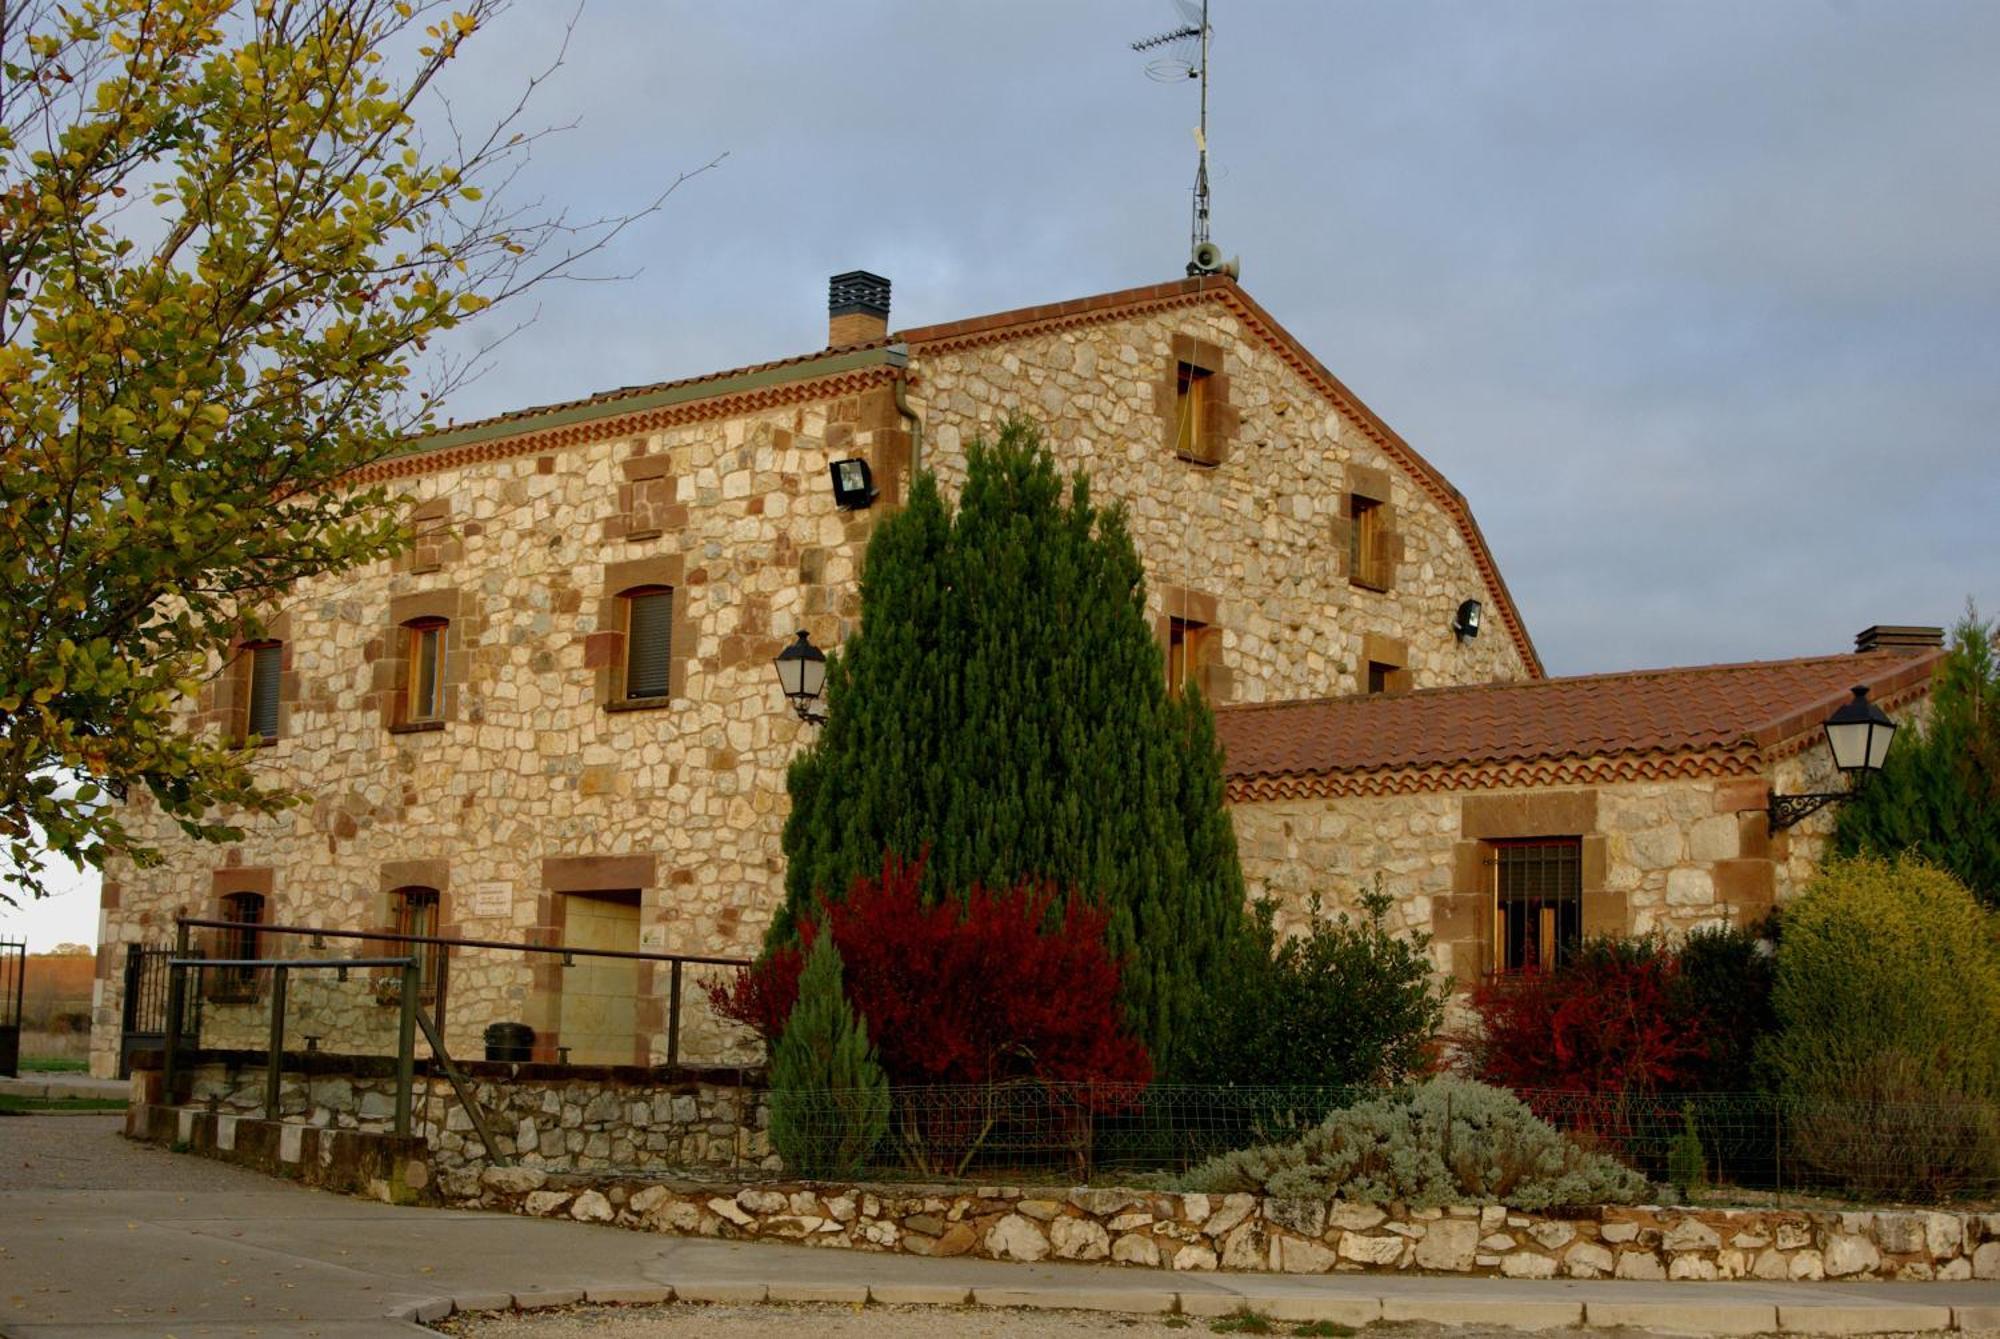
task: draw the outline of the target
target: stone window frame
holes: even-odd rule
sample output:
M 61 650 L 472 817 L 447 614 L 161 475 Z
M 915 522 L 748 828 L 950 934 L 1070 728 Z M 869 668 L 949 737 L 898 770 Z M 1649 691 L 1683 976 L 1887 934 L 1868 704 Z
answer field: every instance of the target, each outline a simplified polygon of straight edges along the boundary
M 1338 563 L 1353 588 L 1382 594 L 1394 589 L 1398 567 L 1405 557 L 1406 545 L 1397 523 L 1390 472 L 1385 469 L 1349 463 L 1346 467 L 1341 505 L 1329 528 Z M 1366 542 L 1372 552 L 1360 554 L 1358 546 Z
M 648 454 L 642 441 L 632 455 L 618 462 L 622 481 L 618 486 L 614 513 L 603 521 L 602 538 L 609 543 L 640 542 L 658 538 L 667 531 L 685 528 L 689 518 L 689 507 L 677 501 L 678 484 L 672 470 L 672 457 L 666 453 Z
M 427 499 L 412 506 L 407 519 L 412 531 L 412 545 L 396 560 L 396 570 L 418 575 L 436 572 L 463 559 L 463 541 L 451 526 L 452 500 L 448 494 Z
M 1584 941 L 1582 926 L 1582 836 L 1575 835 L 1485 839 L 1487 862 L 1492 872 L 1493 970 L 1495 975 L 1531 974 L 1557 969 Z M 1510 899 L 1505 896 L 1510 853 L 1557 852 L 1573 856 L 1556 863 L 1570 866 L 1564 873 L 1574 875 L 1574 888 L 1557 888 L 1550 907 L 1542 908 L 1543 919 L 1553 913 L 1553 940 L 1549 947 L 1549 961 L 1523 967 L 1504 966 L 1504 960 L 1516 956 L 1509 941 L 1509 927 L 1501 909 Z M 1564 903 L 1574 905 L 1573 932 L 1565 936 L 1562 924 Z M 1539 944 L 1534 957 L 1542 957 Z M 1519 956 L 1528 957 L 1524 947 Z
M 1360 666 L 1357 675 L 1357 690 L 1366 694 L 1399 694 L 1411 691 L 1414 686 L 1413 672 L 1408 668 L 1410 656 L 1407 641 L 1370 631 L 1363 634 Z M 1376 667 L 1382 668 L 1381 683 L 1377 686 Z
M 274 922 L 274 871 L 270 867 L 235 867 L 211 872 L 210 919 L 240 923 L 230 911 L 255 898 L 258 912 L 257 926 L 268 926 Z M 220 1004 L 252 1004 L 264 998 L 267 973 L 254 969 L 219 969 L 204 973 L 203 994 L 209 1001 Z M 211 952 L 206 955 L 213 958 L 263 957 L 266 931 L 212 930 Z
M 595 671 L 597 699 L 607 711 L 620 712 L 668 709 L 687 697 L 686 677 L 693 650 L 693 629 L 688 606 L 690 602 L 683 556 L 675 554 L 605 564 L 597 617 L 597 630 L 584 638 L 585 665 Z M 653 593 L 664 590 L 671 594 L 669 689 L 665 697 L 626 698 L 628 598 L 635 593 Z
M 482 626 L 473 599 L 459 588 L 443 588 L 405 594 L 391 599 L 385 632 L 371 651 L 374 655 L 371 688 L 381 720 L 392 735 L 439 732 L 458 718 L 472 651 L 477 644 Z M 438 713 L 435 718 L 411 719 L 409 712 L 411 685 L 413 632 L 418 626 L 441 623 L 445 626 Z
M 567 894 L 637 891 L 643 944 L 647 914 L 658 911 L 661 859 L 656 853 L 636 853 L 618 856 L 549 856 L 542 859 L 542 890 L 537 899 L 537 925 L 526 933 L 527 943 L 559 947 L 564 941 Z M 530 965 L 531 991 L 523 1014 L 535 1030 L 534 1059 L 544 1062 L 558 1061 L 561 1044 L 559 1029 L 562 989 L 563 958 L 553 954 L 534 954 Z M 651 1064 L 651 1037 L 665 1030 L 667 1003 L 654 969 L 667 966 L 642 959 L 636 963 L 634 1047 L 633 1065 Z
M 1574 838 L 1580 842 L 1581 924 L 1583 938 L 1629 933 L 1630 915 L 1624 893 L 1607 887 L 1608 839 L 1599 827 L 1596 789 L 1467 795 L 1460 800 L 1460 839 L 1454 843 L 1451 889 L 1433 902 L 1433 941 L 1450 949 L 1452 974 L 1464 986 L 1492 977 L 1496 961 L 1494 848 L 1506 840 Z
M 1171 338 L 1169 359 L 1163 377 L 1153 384 L 1155 408 L 1162 421 L 1164 446 L 1179 459 L 1211 469 L 1223 463 L 1241 427 L 1241 412 L 1231 403 L 1231 381 L 1225 353 L 1220 343 L 1186 334 L 1176 334 Z M 1191 434 L 1183 429 L 1191 407 L 1201 418 Z
M 239 636 L 230 642 L 225 664 L 203 695 L 205 713 L 220 726 L 224 738 L 241 747 L 273 747 L 292 735 L 292 713 L 300 694 L 299 678 L 294 668 L 294 644 L 289 613 L 279 613 L 268 620 L 256 636 Z M 277 734 L 270 736 L 252 736 L 249 728 L 256 650 L 272 646 L 280 647 Z
M 1155 620 L 1155 638 L 1161 650 L 1169 693 L 1178 693 L 1191 671 L 1205 701 L 1212 705 L 1228 701 L 1232 686 L 1232 676 L 1222 657 L 1223 629 L 1220 601 L 1212 593 L 1164 584 L 1158 588 L 1162 611 Z M 1182 650 L 1182 672 L 1175 674 L 1175 648 L 1177 640 Z

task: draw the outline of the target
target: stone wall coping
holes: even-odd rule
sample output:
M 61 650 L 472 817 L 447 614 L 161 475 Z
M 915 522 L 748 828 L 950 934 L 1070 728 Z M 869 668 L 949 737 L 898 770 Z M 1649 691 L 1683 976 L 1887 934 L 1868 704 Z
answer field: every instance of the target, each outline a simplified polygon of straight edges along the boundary
M 652 1090 L 664 1088 L 734 1087 L 757 1093 L 768 1085 L 763 1067 L 590 1065 L 567 1065 L 545 1062 L 505 1062 L 454 1059 L 454 1064 L 467 1079 L 529 1083 L 597 1083 Z M 286 1051 L 281 1067 L 286 1074 L 309 1073 L 316 1078 L 392 1078 L 396 1072 L 395 1057 L 319 1051 Z M 239 1071 L 265 1067 L 266 1052 L 247 1049 L 209 1048 L 186 1052 L 180 1067 L 184 1073 L 204 1065 Z M 444 1078 L 444 1066 L 421 1056 L 415 1063 L 416 1076 Z M 160 1069 L 158 1052 L 135 1055 L 134 1069 Z

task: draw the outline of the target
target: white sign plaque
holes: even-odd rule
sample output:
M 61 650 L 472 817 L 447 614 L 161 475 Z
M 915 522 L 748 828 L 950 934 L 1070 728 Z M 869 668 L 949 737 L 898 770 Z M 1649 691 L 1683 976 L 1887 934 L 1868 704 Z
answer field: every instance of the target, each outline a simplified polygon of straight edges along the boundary
M 512 908 L 511 890 L 505 885 L 490 885 L 473 889 L 471 915 L 475 917 L 507 917 Z

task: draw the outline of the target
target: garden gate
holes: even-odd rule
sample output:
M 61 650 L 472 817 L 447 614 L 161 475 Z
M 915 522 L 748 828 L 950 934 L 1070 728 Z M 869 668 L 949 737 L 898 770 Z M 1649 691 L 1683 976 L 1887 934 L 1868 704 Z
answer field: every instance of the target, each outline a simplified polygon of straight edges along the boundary
M 163 1052 L 167 1030 L 169 987 L 169 959 L 175 955 L 171 947 L 150 948 L 135 944 L 128 946 L 125 968 L 118 1075 L 121 1079 L 129 1076 L 133 1056 L 141 1052 Z M 184 1004 L 182 1035 L 189 1038 L 199 1034 L 200 991 L 190 991 Z

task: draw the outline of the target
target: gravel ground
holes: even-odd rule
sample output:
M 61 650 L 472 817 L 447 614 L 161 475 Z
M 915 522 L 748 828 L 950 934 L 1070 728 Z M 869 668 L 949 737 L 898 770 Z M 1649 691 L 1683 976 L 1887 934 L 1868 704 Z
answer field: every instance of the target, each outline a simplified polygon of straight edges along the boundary
M 1214 1321 L 1176 1317 L 1148 1318 L 1096 1312 L 1002 1310 L 962 1307 L 793 1305 L 727 1306 L 671 1304 L 657 1307 L 576 1307 L 532 1313 L 471 1313 L 434 1327 L 464 1339 L 560 1339 L 587 1335 L 594 1339 L 658 1339 L 681 1336 L 813 1335 L 818 1339 L 881 1339 L 885 1336 L 935 1336 L 939 1339 L 983 1339 L 988 1336 L 1018 1336 L 1033 1339 L 1111 1334 L 1124 1339 L 1146 1339 L 1209 1334 Z M 1435 1327 L 1413 1325 L 1396 1327 L 1397 1339 L 1421 1339 L 1446 1332 Z M 1551 1339 L 1604 1339 L 1602 1333 L 1550 1332 Z M 1292 1322 L 1272 1322 L 1268 1334 L 1291 1335 L 1302 1327 Z M 1305 1329 L 1305 1334 L 1353 1334 L 1352 1329 Z M 1458 1337 L 1515 1332 L 1467 1330 L 1451 1332 Z
M 65 1190 L 154 1190 L 185 1193 L 243 1188 L 270 1189 L 275 1182 L 256 1173 L 203 1158 L 180 1155 L 122 1138 L 123 1115 L 0 1116 L 0 1191 Z

